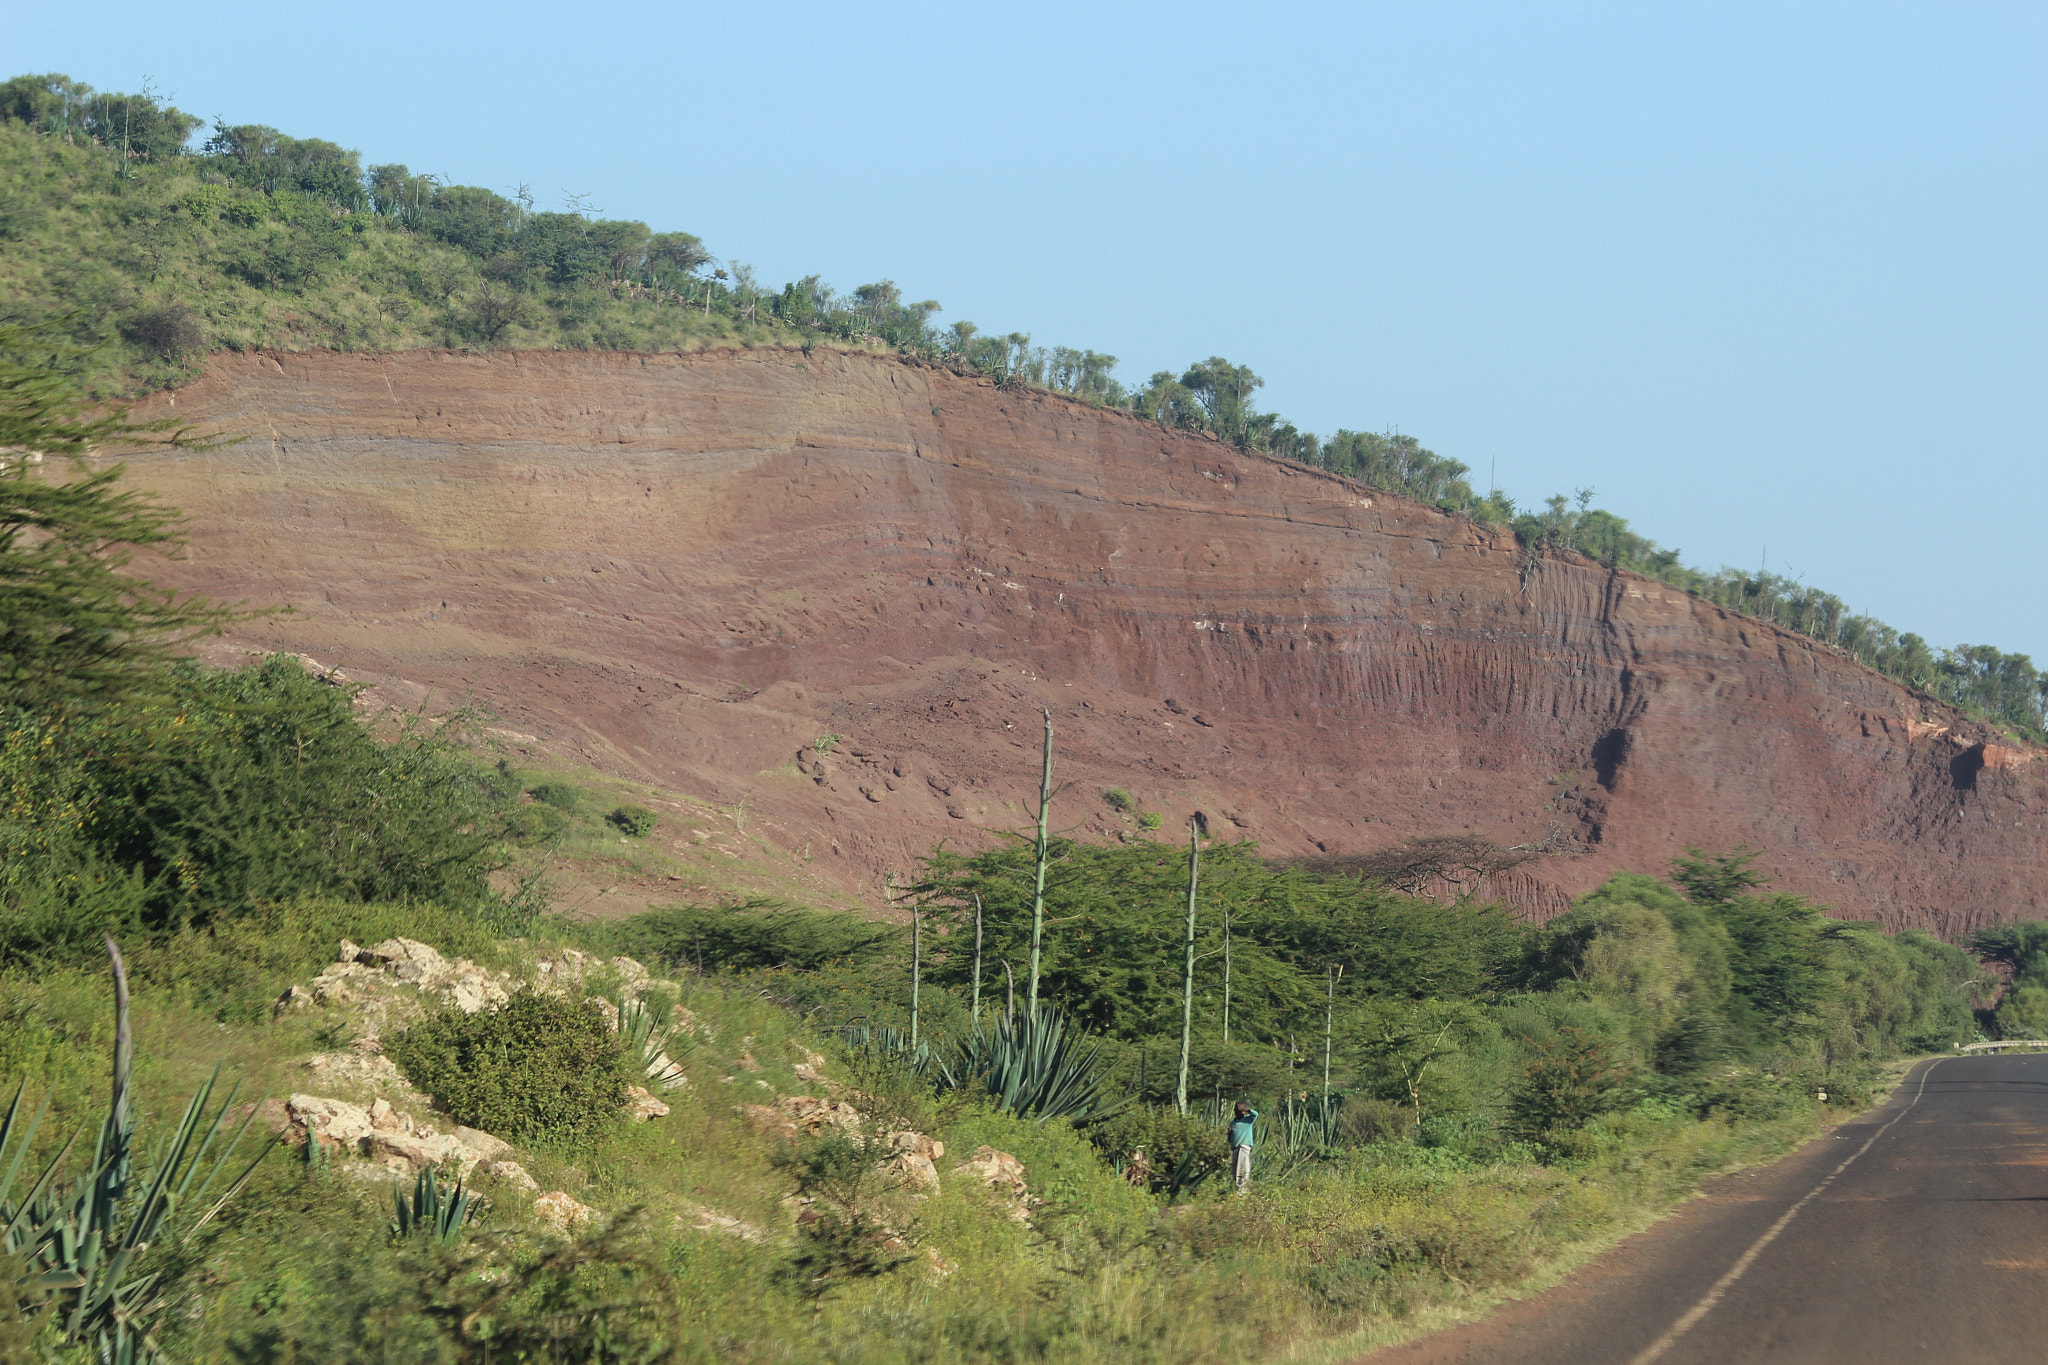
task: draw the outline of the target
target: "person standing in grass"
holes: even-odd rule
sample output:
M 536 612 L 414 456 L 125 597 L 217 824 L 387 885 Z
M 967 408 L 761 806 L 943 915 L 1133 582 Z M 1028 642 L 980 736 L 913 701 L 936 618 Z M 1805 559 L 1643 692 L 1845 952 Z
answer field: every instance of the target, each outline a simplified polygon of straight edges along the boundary
M 1233 1178 L 1237 1192 L 1242 1195 L 1247 1190 L 1250 1178 L 1255 1125 L 1259 1113 L 1241 1100 L 1236 1103 L 1234 1116 L 1228 1127 L 1228 1139 L 1231 1150 Z

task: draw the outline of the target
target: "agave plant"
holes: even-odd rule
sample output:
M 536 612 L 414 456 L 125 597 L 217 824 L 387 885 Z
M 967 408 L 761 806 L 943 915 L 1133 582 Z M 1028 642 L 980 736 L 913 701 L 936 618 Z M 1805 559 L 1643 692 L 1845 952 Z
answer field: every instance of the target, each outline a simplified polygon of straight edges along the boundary
M 472 1194 L 459 1181 L 451 1188 L 440 1184 L 436 1168 L 429 1166 L 419 1172 L 410 1199 L 395 1182 L 393 1192 L 395 1216 L 390 1226 L 394 1241 L 423 1236 L 443 1244 L 451 1244 L 459 1238 L 465 1225 L 473 1219 L 477 1211 Z
M 1191 1149 L 1182 1154 L 1171 1171 L 1166 1174 L 1164 1189 L 1170 1205 L 1177 1203 L 1184 1197 L 1193 1195 L 1217 1168 L 1204 1164 L 1198 1151 Z
M 946 1088 L 981 1089 L 995 1101 L 997 1109 L 1036 1119 L 1066 1118 L 1078 1124 L 1102 1120 L 1131 1102 L 1130 1098 L 1106 1099 L 1100 1043 L 1066 1024 L 1055 1011 L 1042 1005 L 1037 1012 L 998 1015 L 992 1030 L 976 1031 L 960 1043 L 942 1081 Z
M 19 1199 L 13 1189 L 48 1106 L 47 1100 L 24 1125 L 21 1118 L 27 1083 L 20 1085 L 0 1125 L 0 1253 L 25 1261 L 30 1287 L 54 1295 L 57 1321 L 67 1342 L 89 1345 L 103 1365 L 132 1365 L 157 1359 L 160 1352 L 147 1324 L 164 1303 L 162 1276 L 146 1264 L 151 1247 L 175 1235 L 188 1239 L 214 1217 L 247 1182 L 268 1146 L 222 1184 L 255 1115 L 254 1106 L 230 1137 L 223 1132 L 238 1086 L 209 1114 L 220 1070 L 194 1093 L 175 1131 L 145 1174 L 137 1163 L 137 1125 L 129 1104 L 132 1048 L 126 968 L 111 935 L 105 940 L 113 966 L 117 1021 L 110 1100 L 91 1162 L 81 1173 L 65 1175 L 78 1134 L 65 1143 Z M 180 1214 L 202 1210 L 180 1229 Z
M 653 1009 L 641 997 L 627 996 L 615 1001 L 619 1016 L 619 1027 L 651 1084 L 661 1091 L 671 1091 L 687 1083 L 687 1078 L 681 1066 L 669 1056 L 668 1049 L 673 1046 L 679 1051 L 687 1051 L 695 1042 L 689 1034 L 670 1025 L 658 1023 Z
M 1327 1158 L 1344 1140 L 1339 1120 L 1344 1102 L 1341 1096 L 1325 1098 L 1310 1096 L 1303 1099 L 1287 1098 L 1266 1115 L 1260 1141 L 1262 1153 L 1275 1173 L 1270 1179 L 1283 1180 L 1310 1162 Z M 1215 1107 L 1215 1122 L 1224 1122 L 1222 1105 Z

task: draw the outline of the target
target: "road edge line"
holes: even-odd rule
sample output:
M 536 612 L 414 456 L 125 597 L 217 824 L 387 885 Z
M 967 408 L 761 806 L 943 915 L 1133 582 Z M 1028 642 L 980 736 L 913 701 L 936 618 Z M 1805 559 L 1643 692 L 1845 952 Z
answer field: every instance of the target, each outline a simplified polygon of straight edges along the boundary
M 1917 1105 L 1924 1094 L 1927 1079 L 1940 1063 L 1952 1058 L 1935 1058 L 1922 1070 L 1914 1096 L 1893 1118 L 1877 1130 L 1853 1153 L 1788 1209 L 1744 1251 L 1731 1268 L 1720 1277 L 1696 1303 L 1649 1346 L 1630 1360 L 1629 1365 L 1652 1365 L 1706 1316 L 1751 1267 L 1760 1254 L 1774 1241 L 1805 1206 L 1819 1195 Z

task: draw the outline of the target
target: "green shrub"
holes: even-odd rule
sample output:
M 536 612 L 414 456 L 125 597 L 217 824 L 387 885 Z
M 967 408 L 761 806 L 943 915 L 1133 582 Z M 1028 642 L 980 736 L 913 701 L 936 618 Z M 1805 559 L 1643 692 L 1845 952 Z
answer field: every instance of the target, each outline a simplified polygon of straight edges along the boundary
M 180 664 L 158 681 L 167 696 L 82 718 L 53 721 L 16 712 L 0 716 L 0 908 L 0 961 L 81 962 L 96 956 L 98 933 L 119 926 L 125 936 L 252 913 L 255 907 L 310 898 L 425 903 L 484 911 L 496 901 L 488 880 L 501 861 L 500 835 L 513 792 L 500 776 L 471 762 L 462 748 L 464 725 L 412 726 L 388 744 L 358 721 L 351 690 L 311 677 L 293 658 L 276 656 L 244 669 L 208 673 Z
M 1119 812 L 1129 812 L 1135 805 L 1134 799 L 1129 792 L 1118 788 L 1109 788 L 1102 791 L 1102 800 L 1110 809 Z
M 658 825 L 658 816 L 647 808 L 630 803 L 617 806 L 606 816 L 607 822 L 620 831 L 632 837 L 644 837 L 652 833 Z
M 489 1226 L 451 1241 L 421 1236 L 393 1240 L 377 1206 L 341 1181 L 294 1176 L 271 1187 L 269 1202 L 248 1209 L 214 1246 L 231 1270 L 206 1284 L 205 1313 L 178 1314 L 166 1355 L 177 1361 L 293 1362 L 297 1365 L 353 1365 L 366 1361 L 411 1361 L 431 1365 L 489 1361 L 640 1363 L 671 1358 L 674 1304 L 684 1291 L 667 1266 L 663 1239 L 644 1210 L 579 1229 L 566 1241 L 518 1226 Z
M 581 795 L 577 788 L 562 782 L 550 781 L 541 783 L 527 789 L 527 795 L 543 805 L 549 806 L 566 813 L 574 813 L 580 807 Z
M 874 1131 L 855 1136 L 833 1131 L 781 1149 L 770 1156 L 772 1167 L 792 1180 L 797 1196 L 808 1201 L 798 1214 L 798 1249 L 780 1269 L 780 1277 L 813 1303 L 850 1283 L 882 1276 L 914 1260 L 903 1235 L 888 1225 L 884 1200 L 891 1190 L 891 1178 L 875 1162 L 870 1145 L 882 1136 Z
M 1141 827 L 1147 830 L 1157 830 L 1163 825 L 1163 817 L 1157 812 L 1144 812 L 1138 818 L 1138 822 Z
M 755 898 L 735 905 L 662 907 L 613 923 L 604 935 L 608 949 L 649 961 L 658 960 L 671 968 L 696 967 L 707 971 L 790 968 L 811 972 L 834 963 L 862 964 L 894 959 L 907 935 L 897 926 L 876 923 L 840 912 L 815 911 L 770 898 Z
M 1548 1038 L 1530 1041 L 1531 1058 L 1524 1071 L 1523 1083 L 1510 1100 L 1512 1131 L 1519 1136 L 1541 1139 L 1571 1132 L 1631 1099 L 1632 1066 L 1620 1048 L 1597 1034 L 1569 1025 L 1560 1025 Z
M 516 841 L 525 844 L 541 843 L 557 837 L 567 828 L 568 820 L 561 810 L 545 805 L 519 806 L 509 814 L 507 825 L 508 835 Z
M 628 1073 L 626 1048 L 596 1002 L 527 991 L 518 992 L 500 1010 L 470 1014 L 451 1009 L 424 1020 L 388 1042 L 387 1052 L 415 1086 L 435 1096 L 438 1107 L 460 1122 L 516 1141 L 535 1138 L 584 1143 L 613 1123 L 621 1107 Z
M 1832 1107 L 1853 1112 L 1872 1106 L 1894 1086 L 1894 1080 L 1882 1066 L 1865 1060 L 1822 1070 L 1806 1070 L 1790 1078 L 1792 1086 L 1800 1095 L 1828 1095 L 1826 1103 Z
M 1185 1187 L 1223 1168 L 1230 1157 L 1226 1137 L 1220 1126 L 1178 1113 L 1173 1107 L 1163 1105 L 1134 1108 L 1085 1130 L 1090 1142 L 1119 1169 L 1127 1169 L 1141 1149 L 1150 1168 L 1148 1187 L 1157 1192 L 1167 1192 L 1177 1183 Z

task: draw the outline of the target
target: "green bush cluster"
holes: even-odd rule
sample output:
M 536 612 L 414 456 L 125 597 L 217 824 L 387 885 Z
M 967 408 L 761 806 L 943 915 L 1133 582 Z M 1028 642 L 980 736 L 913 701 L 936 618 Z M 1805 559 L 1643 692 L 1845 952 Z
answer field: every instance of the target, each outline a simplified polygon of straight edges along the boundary
M 1994 926 L 1978 931 L 1969 939 L 1969 949 L 2008 968 L 2011 978 L 1990 1016 L 1995 1036 L 2001 1039 L 2048 1039 L 2048 923 L 2035 921 Z
M 1158 1193 L 1198 1183 L 1228 1166 L 1229 1150 L 1223 1127 L 1208 1117 L 1183 1115 L 1168 1105 L 1150 1105 L 1131 1108 L 1085 1130 L 1090 1142 L 1126 1176 L 1142 1151 L 1147 1187 Z
M 544 844 L 559 838 L 569 828 L 569 820 L 561 811 L 545 805 L 533 804 L 519 806 L 508 812 L 506 826 L 508 836 L 522 844 Z
M 1638 874 L 1620 874 L 1533 936 L 1524 969 L 1527 983 L 1627 1008 L 1634 1042 L 1661 1073 L 1687 1076 L 1719 1061 L 1796 1045 L 1835 1060 L 1943 1048 L 1974 1033 L 1971 992 L 1984 976 L 1971 955 L 1920 932 L 1886 935 L 1872 925 L 1827 918 L 1819 908 L 1794 896 L 1761 893 L 1764 882 L 1747 850 L 1713 856 L 1694 851 L 1675 864 L 1676 885 Z
M 489 770 L 471 761 L 464 724 L 408 727 L 394 744 L 376 738 L 358 721 L 349 690 L 312 677 L 294 659 L 278 655 L 241 669 L 212 673 L 182 666 L 166 671 L 162 695 L 97 713 L 0 711 L 0 807 L 31 818 L 0 822 L 0 959 L 90 957 L 100 932 L 120 925 L 167 931 L 308 898 L 338 898 L 366 904 L 415 900 L 485 913 L 498 902 L 487 878 L 500 865 L 511 795 Z
M 674 970 L 720 971 L 791 968 L 809 973 L 834 964 L 877 965 L 891 962 L 903 950 L 908 936 L 902 929 L 840 913 L 817 911 L 772 898 L 753 898 L 724 905 L 658 908 L 608 925 L 598 931 L 611 949 Z
M 630 837 L 644 837 L 654 832 L 660 820 L 654 812 L 643 806 L 628 803 L 617 806 L 607 814 L 606 820 L 613 828 Z
M 617 1121 L 629 1073 L 626 1047 L 596 1002 L 524 989 L 499 1008 L 470 1013 L 450 1008 L 419 1022 L 387 1041 L 385 1050 L 414 1086 L 434 1096 L 438 1107 L 458 1121 L 511 1140 L 538 1140 L 584 1145 Z
M 526 794 L 539 804 L 566 814 L 574 814 L 580 809 L 582 796 L 580 790 L 568 783 L 559 781 L 545 781 L 528 788 Z

